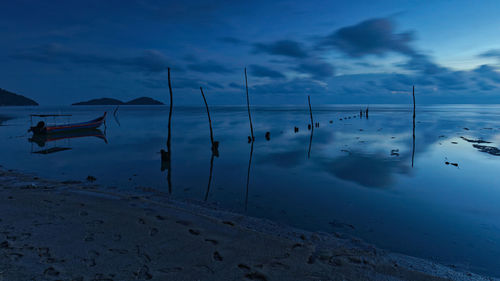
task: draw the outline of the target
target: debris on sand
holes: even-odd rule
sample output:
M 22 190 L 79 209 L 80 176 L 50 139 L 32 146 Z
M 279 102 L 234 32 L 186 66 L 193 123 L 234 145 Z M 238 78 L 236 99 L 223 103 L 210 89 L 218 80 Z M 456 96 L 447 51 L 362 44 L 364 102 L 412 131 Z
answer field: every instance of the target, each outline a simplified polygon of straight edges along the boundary
M 499 156 L 500 156 L 500 149 L 496 147 L 490 146 L 481 145 L 477 144 L 473 144 L 473 147 L 479 150 L 479 151 L 487 153 L 492 155 Z
M 90 182 L 95 182 L 97 179 L 93 176 L 89 175 L 87 178 L 87 181 Z
M 391 156 L 399 156 L 400 154 L 399 153 L 399 149 L 394 149 L 392 150 L 391 151 Z
M 445 164 L 448 165 L 452 165 L 456 167 L 460 166 L 457 164 L 459 163 L 454 163 L 446 161 Z
M 466 127 L 462 129 L 465 129 L 463 130 L 469 131 L 470 129 Z
M 479 143 L 477 144 L 484 143 L 490 143 L 492 142 L 482 140 L 480 139 L 476 140 L 472 139 L 469 139 L 465 137 L 461 136 L 460 138 L 470 143 Z

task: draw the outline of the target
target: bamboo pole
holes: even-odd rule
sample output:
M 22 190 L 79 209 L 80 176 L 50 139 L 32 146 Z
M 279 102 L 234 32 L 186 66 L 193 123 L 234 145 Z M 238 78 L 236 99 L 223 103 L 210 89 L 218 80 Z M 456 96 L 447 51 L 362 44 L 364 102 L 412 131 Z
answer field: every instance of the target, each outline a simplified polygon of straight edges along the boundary
M 212 147 L 213 147 L 214 143 L 214 140 L 212 126 L 211 119 L 207 102 L 203 91 L 202 87 L 200 87 L 200 90 L 205 104 L 208 117 L 209 124 L 210 130 L 210 135 Z
M 413 85 L 413 135 L 412 152 L 412 169 L 414 165 L 415 143 L 415 125 L 416 111 L 415 94 L 415 88 Z
M 172 193 L 171 172 L 171 123 L 173 107 L 173 94 L 172 90 L 171 81 L 170 68 L 168 68 L 168 82 L 170 98 L 169 113 L 168 126 L 167 147 L 167 152 L 166 154 L 167 158 L 166 160 L 168 164 L 167 177 L 168 187 L 170 195 Z
M 247 72 L 246 68 L 244 69 L 245 77 L 246 89 L 247 107 L 248 111 L 249 119 L 251 134 L 251 142 L 253 142 L 255 138 L 254 137 L 253 127 L 251 117 L 250 107 L 249 102 L 248 83 L 247 78 Z
M 308 152 L 308 158 L 310 158 L 310 154 L 312 145 L 313 134 L 314 130 L 313 116 L 312 111 L 310 100 L 310 96 L 308 96 L 308 101 L 310 114 L 311 124 L 311 131 L 309 147 Z

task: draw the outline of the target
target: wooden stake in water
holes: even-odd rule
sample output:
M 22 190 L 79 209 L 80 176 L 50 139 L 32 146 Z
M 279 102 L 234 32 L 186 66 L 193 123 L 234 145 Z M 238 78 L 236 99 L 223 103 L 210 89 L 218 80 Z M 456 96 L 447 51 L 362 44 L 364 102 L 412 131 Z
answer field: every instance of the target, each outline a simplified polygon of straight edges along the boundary
M 415 88 L 413 85 L 413 133 L 412 156 L 412 169 L 414 165 L 415 143 L 415 125 L 416 111 L 415 94 Z
M 217 156 L 218 156 L 218 146 L 219 142 L 218 141 L 214 141 L 213 132 L 212 126 L 211 119 L 208 106 L 202 87 L 200 87 L 200 90 L 205 104 L 208 117 L 210 131 L 210 135 L 212 148 L 212 152 Z
M 309 147 L 308 152 L 308 158 L 310 158 L 311 147 L 312 145 L 312 141 L 314 129 L 314 124 L 312 110 L 310 100 L 310 96 L 308 96 L 309 109 L 310 113 L 311 125 L 311 131 Z
M 171 123 L 173 107 L 173 94 L 172 90 L 171 81 L 170 68 L 168 68 L 168 82 L 170 98 L 169 111 L 168 128 L 167 145 L 166 162 L 168 163 L 167 178 L 169 193 L 172 193 L 171 172 Z
M 253 142 L 255 138 L 254 137 L 252 121 L 251 116 L 249 101 L 248 85 L 247 78 L 247 73 L 246 68 L 244 69 L 245 77 L 246 89 L 247 107 L 248 111 L 249 119 L 251 134 L 251 141 Z

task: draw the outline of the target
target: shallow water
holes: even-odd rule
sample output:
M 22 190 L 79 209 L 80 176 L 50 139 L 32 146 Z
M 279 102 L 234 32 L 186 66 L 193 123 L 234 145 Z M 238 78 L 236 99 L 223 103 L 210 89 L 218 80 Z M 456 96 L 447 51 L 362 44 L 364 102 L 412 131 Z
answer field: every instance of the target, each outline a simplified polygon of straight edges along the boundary
M 123 190 L 144 187 L 170 192 L 173 198 L 207 201 L 231 210 L 315 231 L 350 233 L 382 248 L 432 260 L 486 275 L 500 276 L 500 157 L 480 151 L 461 137 L 491 141 L 484 145 L 496 147 L 500 146 L 500 106 L 480 106 L 472 105 L 419 107 L 417 112 L 414 151 L 412 133 L 412 109 L 409 105 L 371 106 L 368 119 L 359 117 L 359 105 L 316 107 L 313 103 L 314 121 L 321 124 L 312 133 L 306 128 L 310 120 L 308 107 L 257 107 L 252 109 L 255 134 L 250 172 L 248 168 L 251 146 L 247 141 L 249 133 L 248 116 L 245 107 L 211 107 L 215 139 L 220 141 L 219 156 L 211 159 L 209 128 L 204 107 L 175 107 L 173 112 L 170 175 L 169 186 L 167 165 L 162 168 L 160 149 L 166 150 L 168 107 L 120 107 L 115 120 L 112 107 L 11 108 L 0 108 L 0 165 L 60 180 L 85 180 L 89 174 L 97 178 L 97 183 Z M 56 120 L 60 122 L 78 122 L 96 118 L 105 111 L 109 111 L 104 138 L 93 136 L 68 138 L 47 142 L 42 147 L 28 140 L 31 136 L 25 132 L 30 124 L 29 113 L 61 113 L 74 115 Z M 33 153 L 48 149 L 61 151 L 48 154 Z M 209 190 L 210 165 L 212 161 L 213 172 Z M 271 136 L 268 142 L 264 136 L 268 130 Z M 294 126 L 299 127 L 299 133 L 294 133 Z

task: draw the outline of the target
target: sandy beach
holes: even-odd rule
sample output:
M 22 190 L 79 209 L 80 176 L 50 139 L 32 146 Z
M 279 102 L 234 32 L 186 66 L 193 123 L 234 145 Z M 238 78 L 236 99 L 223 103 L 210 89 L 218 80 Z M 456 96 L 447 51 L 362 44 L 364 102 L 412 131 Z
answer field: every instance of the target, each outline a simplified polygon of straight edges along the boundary
M 0 280 L 235 280 L 496 280 L 467 272 L 463 272 L 428 261 L 385 251 L 354 238 L 337 233 L 312 233 L 263 220 L 164 198 L 157 200 L 155 195 L 119 194 L 90 183 L 52 181 L 0 168 Z

